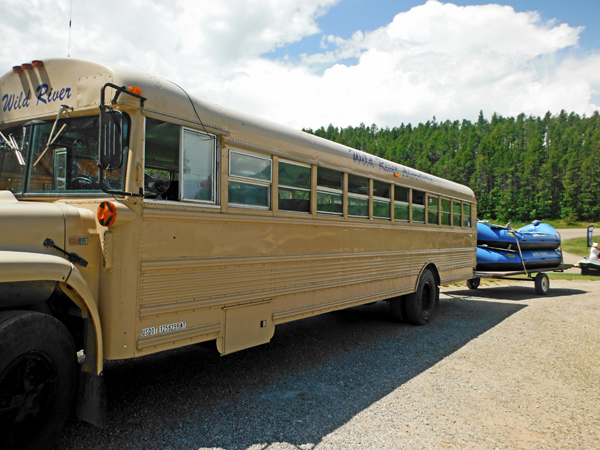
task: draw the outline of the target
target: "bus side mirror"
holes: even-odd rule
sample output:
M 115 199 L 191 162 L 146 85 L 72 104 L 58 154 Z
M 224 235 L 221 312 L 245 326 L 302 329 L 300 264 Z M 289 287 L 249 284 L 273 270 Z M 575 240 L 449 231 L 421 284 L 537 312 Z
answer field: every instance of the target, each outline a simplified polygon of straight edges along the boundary
M 120 168 L 123 163 L 123 115 L 120 111 L 116 110 L 101 108 L 99 129 L 99 158 L 101 166 L 105 170 L 115 170 Z

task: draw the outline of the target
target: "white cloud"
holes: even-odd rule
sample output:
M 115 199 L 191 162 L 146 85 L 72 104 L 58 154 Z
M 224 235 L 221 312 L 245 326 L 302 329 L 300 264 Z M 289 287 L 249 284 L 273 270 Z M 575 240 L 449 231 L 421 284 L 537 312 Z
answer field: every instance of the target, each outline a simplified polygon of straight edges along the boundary
M 320 32 L 316 20 L 339 0 L 256 0 L 200 1 L 188 0 L 74 1 L 71 56 L 133 66 L 174 81 L 196 95 L 221 104 L 295 126 L 357 125 L 362 122 L 388 126 L 425 121 L 436 115 L 437 119 L 475 119 L 480 109 L 489 117 L 494 111 L 504 115 L 558 113 L 561 109 L 589 114 L 599 107 L 591 103 L 600 90 L 600 54 L 584 55 L 576 50 L 581 28 L 542 22 L 537 13 L 517 13 L 511 7 L 494 4 L 462 7 L 433 0 L 391 18 L 388 25 L 367 33 L 358 29 L 349 40 L 334 36 L 322 36 L 322 52 L 304 55 L 297 61 L 268 59 L 269 52 Z M 0 59 L 1 71 L 22 62 L 67 54 L 70 0 L 3 0 L 0 6 L 0 25 L 4 31 Z

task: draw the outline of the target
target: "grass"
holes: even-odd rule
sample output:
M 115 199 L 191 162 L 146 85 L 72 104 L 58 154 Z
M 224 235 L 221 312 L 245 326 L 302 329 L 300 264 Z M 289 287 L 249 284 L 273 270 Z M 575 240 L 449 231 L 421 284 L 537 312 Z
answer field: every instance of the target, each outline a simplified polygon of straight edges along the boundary
M 589 256 L 589 249 L 587 246 L 587 238 L 577 238 L 566 240 L 561 243 L 563 251 L 576 255 L 581 256 Z
M 600 281 L 600 276 L 587 275 L 583 275 L 574 273 L 564 273 L 556 272 L 558 273 L 551 272 L 553 273 L 547 273 L 550 279 L 564 280 L 577 281 Z

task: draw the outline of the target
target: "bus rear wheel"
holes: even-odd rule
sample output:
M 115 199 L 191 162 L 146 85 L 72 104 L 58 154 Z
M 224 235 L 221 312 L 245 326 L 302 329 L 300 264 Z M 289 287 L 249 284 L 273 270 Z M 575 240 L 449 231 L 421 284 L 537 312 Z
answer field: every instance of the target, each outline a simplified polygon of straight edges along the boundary
M 12 311 L 0 313 L 0 403 L 0 448 L 10 450 L 49 448 L 55 442 L 70 411 L 76 386 L 76 355 L 74 343 L 67 329 L 55 318 L 44 314 L 28 311 Z
M 468 279 L 466 282 L 467 287 L 472 290 L 476 290 L 479 287 L 480 283 L 480 278 L 471 278 L 473 279 Z
M 432 318 L 439 300 L 439 289 L 435 281 L 435 278 L 429 269 L 425 269 L 421 275 L 416 292 L 406 296 L 406 313 L 408 322 L 415 325 L 425 325 Z

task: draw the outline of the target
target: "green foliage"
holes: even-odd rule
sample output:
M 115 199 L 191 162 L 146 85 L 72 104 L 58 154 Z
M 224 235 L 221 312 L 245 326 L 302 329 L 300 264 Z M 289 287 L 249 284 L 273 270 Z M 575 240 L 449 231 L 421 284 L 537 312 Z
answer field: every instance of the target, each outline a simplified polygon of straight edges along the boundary
M 467 120 L 439 122 L 434 118 L 415 127 L 403 124 L 398 127 L 380 129 L 375 124 L 368 126 L 362 123 L 357 127 L 338 128 L 331 125 L 307 132 L 378 156 L 420 170 L 469 186 L 478 197 L 478 216 L 502 222 L 529 222 L 534 219 L 545 220 L 555 219 L 570 223 L 579 221 L 596 222 L 600 220 L 600 114 L 596 111 L 590 118 L 563 111 L 553 117 L 549 111 L 543 118 L 521 114 L 515 118 L 494 114 L 489 122 L 481 111 L 476 123 Z

